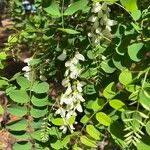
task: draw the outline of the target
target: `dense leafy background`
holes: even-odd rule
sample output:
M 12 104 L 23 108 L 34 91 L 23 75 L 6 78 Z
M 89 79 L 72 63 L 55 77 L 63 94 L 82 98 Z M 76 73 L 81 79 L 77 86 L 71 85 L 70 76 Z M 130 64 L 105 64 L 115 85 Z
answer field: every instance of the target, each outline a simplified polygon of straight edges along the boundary
M 37 0 L 33 3 L 36 9 L 35 11 L 28 10 L 24 10 L 21 0 L 16 0 L 11 2 L 11 9 L 14 20 L 13 34 L 9 36 L 8 41 L 3 52 L 0 52 L 0 69 L 4 68 L 3 61 L 9 57 L 13 57 L 16 62 L 22 60 L 23 54 L 33 58 L 28 62 L 30 78 L 23 77 L 28 75 L 22 71 L 7 79 L 1 75 L 0 88 L 6 93 L 9 103 L 6 110 L 0 107 L 0 114 L 4 114 L 4 111 L 13 116 L 17 116 L 17 120 L 7 123 L 6 128 L 15 137 L 16 142 L 13 146 L 14 150 L 26 149 L 24 150 L 35 149 L 47 150 L 50 149 L 72 149 L 76 150 L 89 149 L 127 149 L 150 150 L 150 123 L 149 119 L 150 111 L 150 80 L 149 76 L 150 66 L 150 17 L 149 6 L 150 2 L 147 0 L 142 1 L 132 0 L 96 0 L 92 1 L 84 0 L 78 0 L 74 1 L 70 0 Z M 65 124 L 64 120 L 61 116 L 56 114 L 56 110 L 64 106 L 60 104 L 60 97 L 68 87 L 63 87 L 61 83 L 65 76 L 64 76 L 66 69 L 65 63 L 73 58 L 78 51 L 86 59 L 80 62 L 78 67 L 83 70 L 76 80 L 71 80 L 71 84 L 77 84 L 77 82 L 84 82 L 83 87 L 82 95 L 85 101 L 81 103 L 83 111 L 77 112 L 76 116 L 72 115 L 68 121 L 67 128 L 67 132 L 63 133 L 60 128 Z M 95 5 L 97 4 L 103 6 L 102 11 L 102 16 L 98 18 L 99 25 L 94 28 L 96 21 L 90 22 L 92 15 L 97 15 Z M 95 33 L 95 29 L 100 29 L 100 32 Z M 106 31 L 106 27 L 111 29 Z M 92 32 L 93 36 L 88 35 Z M 71 129 L 73 124 L 74 130 Z

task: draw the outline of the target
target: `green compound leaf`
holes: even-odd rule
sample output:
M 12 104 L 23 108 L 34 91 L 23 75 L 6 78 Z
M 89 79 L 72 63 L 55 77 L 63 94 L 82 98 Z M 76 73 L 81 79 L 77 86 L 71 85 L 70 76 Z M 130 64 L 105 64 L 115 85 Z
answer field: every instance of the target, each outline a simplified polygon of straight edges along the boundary
M 28 89 L 30 86 L 30 82 L 27 78 L 20 76 L 16 79 L 16 80 L 18 84 L 19 84 L 22 89 Z
M 82 10 L 85 8 L 88 3 L 88 0 L 80 0 L 78 1 L 73 3 L 68 7 L 64 13 L 64 15 L 69 16 L 67 15 L 72 15 L 77 12 L 77 11 Z
M 99 131 L 92 125 L 87 125 L 86 128 L 87 133 L 93 138 L 97 140 L 100 140 L 100 135 L 101 135 Z
M 110 101 L 109 104 L 111 107 L 115 109 L 120 111 L 124 111 L 126 109 L 123 108 L 125 105 L 122 101 L 117 99 L 114 99 Z
M 80 139 L 83 144 L 87 146 L 95 148 L 93 147 L 97 147 L 96 142 L 97 141 L 92 140 L 85 136 L 81 136 Z
M 20 142 L 20 144 L 18 143 L 14 144 L 13 149 L 14 150 L 31 150 L 32 148 L 32 144 L 29 142 L 27 143 L 23 144 L 25 143 L 21 144 Z
M 52 4 L 48 7 L 43 9 L 48 13 L 48 14 L 53 16 L 56 17 L 61 17 L 61 14 L 59 10 L 59 6 L 55 0 L 54 0 L 50 3 Z
M 108 99 L 111 99 L 116 96 L 115 88 L 115 84 L 116 83 L 112 82 L 104 89 L 103 93 L 104 97 Z
M 138 9 L 137 4 L 137 0 L 120 0 L 121 4 L 129 11 L 131 12 L 139 10 Z
M 123 70 L 119 76 L 119 79 L 120 83 L 124 84 L 122 85 L 127 85 L 131 83 L 132 81 L 132 73 L 128 70 L 124 70 L 124 72 Z
M 16 106 L 9 107 L 7 110 L 9 113 L 15 116 L 22 117 L 27 114 L 27 107 L 23 106 L 25 107 L 18 106 L 14 105 Z
M 140 56 L 141 57 L 140 55 L 140 51 L 142 48 L 144 44 L 142 43 L 133 43 L 132 45 L 128 46 L 128 54 L 133 61 L 137 62 L 141 60 Z
M 64 125 L 64 122 L 62 118 L 54 118 L 56 119 L 52 119 L 51 122 L 55 125 L 60 126 Z
M 20 120 L 15 122 L 14 122 L 7 125 L 7 128 L 11 129 L 9 130 L 18 131 L 23 131 L 24 130 L 25 131 L 27 129 L 28 123 L 26 120 Z
M 10 92 L 9 95 L 11 99 L 15 102 L 23 104 L 29 102 L 29 97 L 26 91 L 24 90 L 14 90 Z
M 48 96 L 44 97 L 45 98 L 41 97 L 38 97 L 32 96 L 31 101 L 34 106 L 41 107 L 49 105 L 48 104 Z
M 42 94 L 43 93 L 47 93 L 49 89 L 49 84 L 46 82 L 41 82 L 43 83 L 39 83 L 33 86 L 32 91 L 36 92 L 34 93 Z
M 100 112 L 96 114 L 96 118 L 100 124 L 101 124 L 105 126 L 109 126 L 111 123 L 111 118 L 106 114 L 102 112 Z
M 46 115 L 47 111 L 47 108 L 42 109 L 41 107 L 41 109 L 39 108 L 40 109 L 34 108 L 32 107 L 30 112 L 32 117 L 36 118 L 40 118 Z
M 75 30 L 71 29 L 64 28 L 66 29 L 62 28 L 59 28 L 57 29 L 68 34 L 78 34 L 81 33 Z

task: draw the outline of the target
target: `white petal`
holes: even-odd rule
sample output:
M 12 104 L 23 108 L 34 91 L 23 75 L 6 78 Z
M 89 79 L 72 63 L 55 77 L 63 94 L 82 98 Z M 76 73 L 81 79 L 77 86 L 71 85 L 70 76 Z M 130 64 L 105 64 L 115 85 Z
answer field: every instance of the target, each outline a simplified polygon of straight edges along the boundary
M 92 12 L 97 13 L 102 9 L 102 5 L 101 7 L 100 3 L 96 3 L 92 10 Z
M 26 58 L 25 60 L 24 58 L 24 63 L 28 63 L 33 59 L 31 58 Z
M 92 16 L 87 20 L 91 22 L 96 22 L 94 21 L 98 20 L 98 17 L 96 16 Z
M 29 72 L 30 71 L 30 67 L 28 66 L 26 66 L 22 68 L 22 71 Z
M 74 56 L 79 60 L 85 61 L 85 58 L 82 54 L 78 53 Z
M 101 28 L 97 28 L 95 32 L 98 34 L 102 33 L 101 32 Z
M 63 79 L 62 84 L 64 87 L 68 87 L 66 86 L 68 85 L 70 80 L 68 78 L 64 78 L 66 79 Z
M 72 89 L 70 84 L 69 84 L 67 89 L 65 93 L 65 95 L 70 95 L 72 93 Z
M 79 103 L 76 108 L 78 112 L 83 112 L 83 111 L 82 107 Z
M 69 74 L 69 70 L 68 68 L 65 72 L 64 76 L 67 77 Z

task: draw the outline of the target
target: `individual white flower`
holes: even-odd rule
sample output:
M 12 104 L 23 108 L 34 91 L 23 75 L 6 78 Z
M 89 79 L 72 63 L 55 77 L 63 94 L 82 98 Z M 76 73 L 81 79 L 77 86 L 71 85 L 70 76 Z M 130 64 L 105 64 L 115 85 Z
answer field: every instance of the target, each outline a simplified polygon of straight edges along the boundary
M 70 116 L 76 116 L 76 112 L 73 110 L 72 110 L 68 111 L 68 113 L 66 115 L 66 120 L 68 120 L 72 117 Z
M 29 64 L 32 59 L 32 57 L 24 59 L 24 63 L 27 63 L 29 66 Z
M 98 19 L 98 17 L 96 16 L 91 16 L 88 20 L 88 21 L 93 22 L 97 21 Z
M 102 30 L 100 27 L 98 28 L 97 28 L 95 32 L 98 34 L 100 34 Z
M 92 9 L 92 12 L 97 13 L 102 9 L 102 5 L 98 2 L 97 1 Z
M 85 57 L 81 54 L 80 53 L 76 53 L 75 56 L 76 59 L 83 61 L 85 61 Z
M 83 112 L 82 106 L 79 104 L 81 103 L 77 104 L 76 108 L 78 112 Z
M 62 126 L 58 129 L 61 129 L 64 134 L 67 132 L 67 126 L 65 125 Z
M 94 34 L 90 32 L 88 33 L 88 37 L 92 37 Z
M 67 95 L 67 96 L 71 94 L 72 93 L 72 89 L 70 83 L 68 85 L 67 91 L 66 89 L 65 95 Z
M 58 108 L 60 109 L 56 109 L 58 110 L 54 113 L 56 114 L 60 114 L 62 118 L 65 118 L 66 114 L 66 111 L 62 108 Z
M 93 25 L 94 30 L 95 29 L 99 27 L 99 21 L 95 21 Z
M 77 81 L 77 88 L 78 92 L 82 93 L 80 92 L 84 91 L 82 90 L 83 84 L 81 82 Z
M 22 71 L 29 72 L 31 70 L 29 66 L 26 66 L 22 68 Z
M 79 60 L 79 58 L 78 60 L 75 56 L 72 60 L 72 62 L 74 65 L 78 64 Z M 71 66 L 70 65 L 70 67 L 71 67 Z
M 82 102 L 83 102 L 86 100 L 82 97 L 81 93 L 75 92 L 74 91 L 73 95 L 76 101 L 78 101 L 78 100 Z
M 67 87 L 70 81 L 69 78 L 66 78 L 62 80 L 62 85 L 65 87 Z
M 107 19 L 107 21 L 106 25 L 108 26 L 112 26 L 116 25 L 117 22 L 113 20 Z
M 65 72 L 64 76 L 67 77 L 69 75 L 69 71 L 71 70 L 67 69 Z

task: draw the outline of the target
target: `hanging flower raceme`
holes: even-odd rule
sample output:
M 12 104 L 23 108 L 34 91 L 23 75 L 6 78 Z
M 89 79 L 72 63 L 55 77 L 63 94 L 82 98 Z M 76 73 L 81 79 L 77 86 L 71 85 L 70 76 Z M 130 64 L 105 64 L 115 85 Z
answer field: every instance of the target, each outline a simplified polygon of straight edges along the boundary
M 110 4 L 105 2 L 101 4 L 98 2 L 95 3 L 93 3 L 93 8 L 91 9 L 92 15 L 89 19 L 88 21 L 92 23 L 91 31 L 88 34 L 88 35 L 91 39 L 91 42 L 94 47 L 97 47 L 103 39 L 108 38 L 110 35 L 111 37 L 111 27 L 116 24 L 116 21 L 112 20 L 109 19 L 110 14 L 108 13 L 111 11 L 108 6 Z
M 58 114 L 62 117 L 64 121 L 64 125 L 59 128 L 62 129 L 64 133 L 66 132 L 68 127 L 71 129 L 69 130 L 74 130 L 73 123 L 70 124 L 69 121 L 71 117 L 73 117 L 77 116 L 77 112 L 81 112 L 83 111 L 82 109 L 81 102 L 83 102 L 85 101 L 82 95 L 82 88 L 84 84 L 85 83 L 83 83 L 77 79 L 79 77 L 82 70 L 80 66 L 80 61 L 84 61 L 85 59 L 83 55 L 78 52 L 77 52 L 74 57 L 66 62 L 65 65 L 66 67 L 65 78 L 62 82 L 62 84 L 66 89 L 66 91 L 61 95 L 59 104 L 60 106 L 60 107 L 56 112 L 56 114 Z
M 23 67 L 22 70 L 23 71 L 25 72 L 24 75 L 28 80 L 30 80 L 32 75 L 31 74 L 31 70 L 30 61 L 33 59 L 31 58 L 26 58 L 24 61 L 25 64 L 26 62 L 27 66 Z

